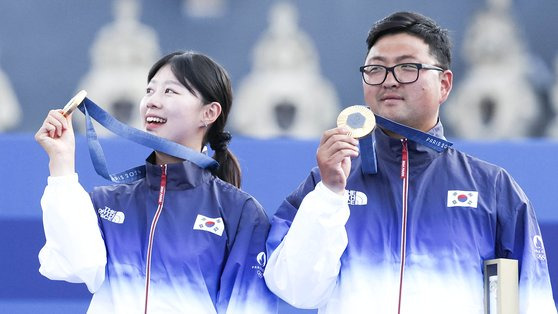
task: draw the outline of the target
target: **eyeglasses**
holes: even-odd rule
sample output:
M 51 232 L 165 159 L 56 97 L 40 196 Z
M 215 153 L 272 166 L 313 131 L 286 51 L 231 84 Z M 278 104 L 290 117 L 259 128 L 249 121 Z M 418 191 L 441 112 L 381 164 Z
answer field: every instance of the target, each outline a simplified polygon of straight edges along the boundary
M 391 67 L 387 67 L 382 65 L 364 65 L 359 68 L 365 83 L 369 85 L 381 85 L 386 79 L 389 71 L 392 73 L 396 81 L 402 84 L 408 84 L 416 82 L 419 77 L 419 73 L 421 69 L 429 70 L 444 71 L 442 68 L 430 65 L 418 63 L 401 63 L 403 64 L 398 64 Z

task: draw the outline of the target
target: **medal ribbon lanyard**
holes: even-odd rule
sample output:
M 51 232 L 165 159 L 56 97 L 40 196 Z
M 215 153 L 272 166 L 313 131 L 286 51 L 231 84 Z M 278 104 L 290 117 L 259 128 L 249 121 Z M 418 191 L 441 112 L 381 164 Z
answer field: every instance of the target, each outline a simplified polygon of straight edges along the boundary
M 96 172 L 106 179 L 116 183 L 129 183 L 135 181 L 144 177 L 146 172 L 144 165 L 132 168 L 122 172 L 110 174 L 108 170 L 105 156 L 99 141 L 91 119 L 92 118 L 98 122 L 104 127 L 113 133 L 136 143 L 166 154 L 190 161 L 201 168 L 208 169 L 216 169 L 219 165 L 214 159 L 206 155 L 174 142 L 161 138 L 149 133 L 131 127 L 117 120 L 89 99 L 85 98 L 78 108 L 85 114 L 86 120 L 86 133 L 89 150 L 92 162 Z
M 377 125 L 400 135 L 408 139 L 430 148 L 438 152 L 441 152 L 454 144 L 442 138 L 421 131 L 398 123 L 394 121 L 375 115 Z M 364 173 L 371 174 L 377 173 L 377 162 L 374 135 L 371 133 L 359 139 L 362 162 L 362 166 Z

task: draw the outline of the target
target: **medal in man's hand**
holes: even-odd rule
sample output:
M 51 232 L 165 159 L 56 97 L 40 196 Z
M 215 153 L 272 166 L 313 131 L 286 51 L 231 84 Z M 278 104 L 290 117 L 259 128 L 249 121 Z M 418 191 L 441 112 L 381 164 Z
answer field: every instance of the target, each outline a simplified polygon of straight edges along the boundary
M 374 115 L 368 107 L 360 105 L 356 105 L 345 108 L 338 116 L 337 121 L 337 127 L 346 127 L 349 131 L 349 135 L 354 138 L 357 139 L 361 138 L 367 135 L 372 131 L 376 124 Z

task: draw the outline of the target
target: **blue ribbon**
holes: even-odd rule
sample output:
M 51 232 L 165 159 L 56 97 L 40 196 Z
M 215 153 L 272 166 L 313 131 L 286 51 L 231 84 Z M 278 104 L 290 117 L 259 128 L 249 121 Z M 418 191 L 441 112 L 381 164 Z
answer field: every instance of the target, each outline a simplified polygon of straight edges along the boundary
M 96 172 L 106 179 L 116 183 L 129 183 L 145 177 L 145 165 L 132 168 L 122 172 L 111 174 L 108 171 L 106 160 L 103 150 L 100 144 L 92 122 L 91 117 L 111 132 L 141 145 L 151 148 L 157 151 L 189 161 L 195 164 L 201 168 L 210 169 L 216 169 L 219 165 L 214 159 L 204 154 L 195 151 L 187 147 L 140 130 L 131 127 L 117 120 L 86 97 L 85 100 L 77 107 L 86 115 L 86 133 L 90 155 Z
M 408 139 L 433 149 L 438 152 L 441 152 L 454 144 L 442 138 L 434 136 L 416 129 L 403 125 L 391 120 L 375 115 L 376 123 L 380 126 L 384 128 L 400 135 Z
M 373 174 L 377 173 L 377 164 L 375 146 L 375 140 L 373 134 L 369 134 L 359 139 L 360 153 L 361 158 L 362 162 L 362 168 L 365 173 L 369 174 Z
M 441 152 L 454 144 L 442 138 L 441 138 L 404 125 L 377 115 L 375 115 L 377 125 L 400 135 L 408 139 L 430 148 L 438 152 Z M 363 172 L 369 174 L 373 174 L 377 173 L 377 163 L 375 145 L 375 139 L 372 133 L 371 133 L 359 140 L 361 155 Z

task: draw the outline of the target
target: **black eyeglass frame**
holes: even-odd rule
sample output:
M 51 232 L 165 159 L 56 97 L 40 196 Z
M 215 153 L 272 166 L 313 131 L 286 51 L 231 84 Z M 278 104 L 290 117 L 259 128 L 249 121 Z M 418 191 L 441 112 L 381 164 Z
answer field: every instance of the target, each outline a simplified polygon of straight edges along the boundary
M 383 84 L 387 78 L 388 73 L 391 72 L 396 81 L 401 84 L 409 84 L 413 83 L 417 81 L 420 75 L 419 74 L 421 69 L 428 70 L 434 70 L 442 72 L 446 71 L 443 68 L 432 65 L 425 64 L 419 63 L 401 63 L 395 65 L 391 67 L 387 67 L 383 65 L 374 64 L 361 66 L 359 70 L 361 73 L 363 81 L 368 85 L 375 86 Z M 408 82 L 401 82 L 397 77 L 394 71 L 396 67 L 404 66 L 405 65 L 411 65 L 417 67 L 417 76 L 415 80 Z M 368 83 L 364 76 L 365 69 L 370 67 L 380 67 L 385 69 L 384 76 L 383 80 L 379 83 L 373 84 Z

